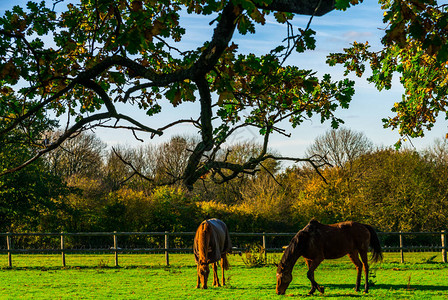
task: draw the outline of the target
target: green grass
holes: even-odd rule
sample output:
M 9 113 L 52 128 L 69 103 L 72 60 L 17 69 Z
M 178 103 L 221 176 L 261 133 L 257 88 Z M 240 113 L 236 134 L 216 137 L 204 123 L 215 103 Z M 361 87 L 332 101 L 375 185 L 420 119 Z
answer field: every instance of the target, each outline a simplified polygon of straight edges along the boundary
M 257 268 L 247 268 L 239 256 L 230 256 L 231 269 L 226 272 L 227 286 L 218 288 L 212 286 L 212 279 L 209 278 L 209 290 L 196 290 L 196 269 L 192 254 L 180 254 L 170 255 L 171 267 L 165 267 L 164 254 L 139 254 L 119 256 L 120 267 L 115 269 L 113 255 L 79 255 L 71 254 L 66 256 L 67 268 L 61 268 L 61 259 L 59 255 L 13 255 L 13 269 L 7 268 L 7 255 L 0 255 L 0 299 L 159 299 L 283 299 L 298 298 L 307 294 L 310 284 L 306 277 L 306 268 L 301 258 L 298 262 L 293 273 L 294 278 L 285 296 L 276 296 L 275 291 L 275 277 L 276 269 L 273 265 Z M 324 261 L 315 273 L 317 282 L 326 288 L 324 295 L 316 294 L 313 298 L 350 299 L 360 297 L 368 299 L 448 299 L 448 265 L 440 262 L 441 257 L 440 253 L 405 253 L 406 264 L 401 264 L 399 253 L 386 253 L 384 261 L 371 267 L 375 276 L 369 294 L 357 293 L 353 290 L 356 276 L 354 267 L 346 258 Z M 280 254 L 270 256 L 269 260 L 279 260 Z

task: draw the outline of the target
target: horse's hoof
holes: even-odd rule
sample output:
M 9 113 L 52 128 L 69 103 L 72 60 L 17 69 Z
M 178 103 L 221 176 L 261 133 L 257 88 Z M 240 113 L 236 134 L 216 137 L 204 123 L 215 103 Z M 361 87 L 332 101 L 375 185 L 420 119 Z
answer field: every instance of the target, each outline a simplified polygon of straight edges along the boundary
M 321 285 L 318 289 L 321 294 L 324 294 L 325 287 L 322 286 Z

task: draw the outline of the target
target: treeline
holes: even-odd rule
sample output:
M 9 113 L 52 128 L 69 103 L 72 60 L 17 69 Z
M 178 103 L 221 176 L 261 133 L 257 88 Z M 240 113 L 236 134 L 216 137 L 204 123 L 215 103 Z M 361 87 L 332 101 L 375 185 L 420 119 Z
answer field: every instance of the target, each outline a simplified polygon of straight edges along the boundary
M 43 159 L 21 171 L 0 178 L 0 232 L 41 231 L 45 232 L 122 231 L 193 231 L 203 219 L 214 217 L 224 219 L 231 231 L 250 232 L 294 232 L 301 228 L 313 217 L 325 223 L 354 220 L 371 224 L 380 231 L 422 231 L 446 229 L 448 222 L 448 143 L 439 140 L 422 152 L 408 149 L 397 150 L 376 147 L 362 134 L 346 129 L 332 130 L 318 138 L 308 150 L 306 155 L 318 157 L 327 163 L 318 172 L 310 165 L 298 165 L 284 169 L 276 161 L 266 161 L 255 175 L 245 175 L 223 184 L 217 184 L 207 175 L 189 192 L 172 179 L 183 173 L 186 164 L 187 152 L 195 142 L 189 137 L 176 137 L 166 143 L 157 146 L 149 145 L 138 148 L 120 148 L 110 149 L 93 134 L 84 134 L 72 139 Z M 237 161 L 257 154 L 260 147 L 252 143 L 242 143 L 228 148 L 218 155 L 225 155 L 227 159 Z M 14 158 L 18 156 L 26 157 L 32 153 L 20 152 L 10 146 L 0 145 L 1 168 L 14 164 Z

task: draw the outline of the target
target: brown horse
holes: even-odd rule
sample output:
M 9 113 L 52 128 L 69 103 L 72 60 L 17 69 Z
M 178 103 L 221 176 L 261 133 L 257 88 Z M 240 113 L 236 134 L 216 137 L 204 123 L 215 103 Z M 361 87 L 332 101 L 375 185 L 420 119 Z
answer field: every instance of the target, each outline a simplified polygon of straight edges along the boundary
M 217 270 L 217 263 L 221 258 L 222 280 L 224 286 L 225 284 L 224 270 L 229 268 L 229 264 L 227 258 L 227 254 L 231 252 L 232 247 L 227 227 L 225 223 L 218 219 L 210 219 L 202 222 L 197 229 L 194 240 L 194 253 L 197 266 L 197 288 L 200 288 L 201 282 L 203 286 L 203 289 L 207 289 L 207 283 L 209 272 L 209 264 L 213 264 L 213 273 L 214 275 L 213 286 L 220 286 Z
M 316 289 L 323 294 L 324 292 L 324 287 L 319 285 L 314 279 L 314 271 L 324 259 L 336 259 L 348 255 L 351 261 L 355 264 L 357 272 L 357 277 L 355 290 L 359 292 L 361 277 L 362 267 L 364 267 L 365 279 L 364 293 L 368 293 L 368 277 L 369 269 L 367 255 L 369 246 L 373 247 L 371 260 L 375 262 L 382 260 L 382 252 L 379 240 L 377 234 L 371 226 L 350 221 L 329 225 L 324 225 L 313 219 L 301 230 L 296 234 L 285 251 L 277 268 L 277 281 L 276 290 L 277 294 L 284 294 L 292 279 L 292 271 L 295 264 L 299 257 L 303 256 L 308 267 L 307 277 L 311 282 L 312 287 L 308 294 L 312 295 Z

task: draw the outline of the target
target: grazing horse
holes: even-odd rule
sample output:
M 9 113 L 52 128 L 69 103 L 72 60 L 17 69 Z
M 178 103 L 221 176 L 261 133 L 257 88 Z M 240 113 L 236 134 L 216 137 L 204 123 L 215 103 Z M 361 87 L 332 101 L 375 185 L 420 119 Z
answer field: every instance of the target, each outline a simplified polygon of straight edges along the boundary
M 227 254 L 231 252 L 232 247 L 230 238 L 226 224 L 222 221 L 218 219 L 210 219 L 202 222 L 197 229 L 194 240 L 194 253 L 197 266 L 197 288 L 200 288 L 201 282 L 203 286 L 203 289 L 207 289 L 207 284 L 208 276 L 210 271 L 209 264 L 213 264 L 213 273 L 214 275 L 213 286 L 220 286 L 217 270 L 217 263 L 221 258 L 222 280 L 223 285 L 225 285 L 224 269 L 228 270 L 229 264 L 227 258 Z
M 359 292 L 361 277 L 362 267 L 364 267 L 365 279 L 364 293 L 368 293 L 368 277 L 369 269 L 367 256 L 369 245 L 373 248 L 371 260 L 377 262 L 382 260 L 382 252 L 379 240 L 377 234 L 371 226 L 351 221 L 328 225 L 321 224 L 316 220 L 312 219 L 305 227 L 296 234 L 285 251 L 277 268 L 277 281 L 276 290 L 277 294 L 283 295 L 292 280 L 292 271 L 295 264 L 299 257 L 303 256 L 308 267 L 307 277 L 311 282 L 312 287 L 308 294 L 312 295 L 316 289 L 323 294 L 324 292 L 324 287 L 319 285 L 314 279 L 314 271 L 324 259 L 336 259 L 348 255 L 351 261 L 355 264 L 357 272 L 357 277 L 355 290 Z

